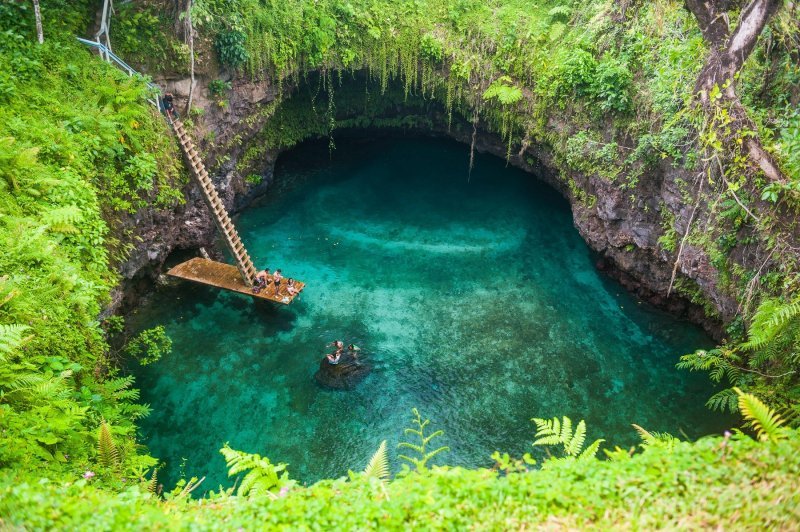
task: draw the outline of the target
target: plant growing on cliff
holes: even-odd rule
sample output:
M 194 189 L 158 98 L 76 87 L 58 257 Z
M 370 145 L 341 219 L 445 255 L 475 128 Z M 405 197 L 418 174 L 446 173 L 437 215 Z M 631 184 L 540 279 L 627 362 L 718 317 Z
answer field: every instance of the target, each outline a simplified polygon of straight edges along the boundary
M 172 342 L 163 326 L 156 326 L 156 327 L 142 331 L 129 342 L 125 348 L 125 354 L 137 360 L 142 365 L 147 365 L 160 360 L 163 356 L 170 355 L 172 348 Z
M 249 55 L 245 46 L 246 36 L 242 31 L 235 29 L 229 29 L 220 32 L 215 39 L 214 44 L 220 63 L 233 68 L 238 68 L 245 64 L 249 59 Z

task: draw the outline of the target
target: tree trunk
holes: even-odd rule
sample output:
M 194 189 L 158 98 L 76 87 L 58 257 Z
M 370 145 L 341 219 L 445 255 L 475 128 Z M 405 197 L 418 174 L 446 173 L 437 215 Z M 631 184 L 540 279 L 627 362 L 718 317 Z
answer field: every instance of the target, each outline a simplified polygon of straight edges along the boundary
M 190 85 L 186 113 L 187 117 L 191 110 L 193 99 L 193 94 L 195 86 L 195 58 L 193 42 L 193 28 L 191 16 L 192 0 L 188 0 L 185 15 L 185 22 L 186 26 L 185 31 L 190 53 Z
M 741 11 L 739 21 L 734 32 L 730 31 L 727 9 L 734 7 L 732 0 L 685 0 L 686 7 L 696 18 L 710 51 L 703 68 L 695 84 L 695 91 L 705 111 L 711 111 L 712 103 L 710 95 L 715 86 L 719 88 L 721 97 L 725 100 L 732 121 L 729 125 L 730 134 L 723 140 L 735 142 L 734 136 L 742 130 L 757 131 L 755 124 L 749 117 L 736 92 L 736 76 L 753 50 L 764 27 L 783 4 L 783 0 L 751 0 Z M 773 182 L 784 183 L 789 182 L 771 156 L 763 147 L 757 136 L 745 136 L 743 141 L 745 150 L 753 164 Z
M 43 44 L 44 40 L 42 23 L 41 16 L 39 0 L 33 0 L 35 19 L 36 24 L 37 36 L 39 44 Z

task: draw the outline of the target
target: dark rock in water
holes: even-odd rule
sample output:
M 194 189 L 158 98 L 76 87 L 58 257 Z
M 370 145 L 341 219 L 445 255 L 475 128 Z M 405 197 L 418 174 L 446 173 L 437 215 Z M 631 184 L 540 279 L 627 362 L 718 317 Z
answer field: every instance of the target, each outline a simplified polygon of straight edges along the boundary
M 351 389 L 362 380 L 364 379 L 371 370 L 371 366 L 361 361 L 353 352 L 345 351 L 341 356 L 338 364 L 331 364 L 326 357 L 322 358 L 319 368 L 315 375 L 315 380 L 322 386 L 334 389 Z

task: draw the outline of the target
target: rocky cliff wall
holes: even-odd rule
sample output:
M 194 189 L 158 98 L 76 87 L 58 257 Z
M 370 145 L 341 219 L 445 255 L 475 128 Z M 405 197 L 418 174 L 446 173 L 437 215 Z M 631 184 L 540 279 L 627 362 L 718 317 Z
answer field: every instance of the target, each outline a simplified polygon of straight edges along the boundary
M 530 142 L 522 150 L 511 155 L 509 163 L 527 171 L 559 190 L 570 202 L 576 227 L 586 242 L 598 255 L 597 266 L 642 298 L 702 325 L 715 337 L 721 336 L 721 326 L 736 314 L 736 301 L 720 287 L 719 273 L 703 250 L 690 244 L 685 246 L 677 262 L 678 276 L 691 284 L 697 295 L 694 302 L 675 291 L 667 297 L 676 255 L 664 250 L 657 240 L 664 233 L 663 210 L 667 209 L 674 216 L 677 232 L 681 237 L 688 224 L 695 206 L 687 202 L 687 183 L 693 183 L 694 176 L 665 162 L 641 178 L 634 189 L 625 189 L 604 177 L 564 169 L 547 145 Z M 244 153 L 267 123 L 278 100 L 292 92 L 292 87 L 283 87 L 283 93 L 270 83 L 234 80 L 225 106 L 208 97 L 207 83 L 200 79 L 195 91 L 193 106 L 203 110 L 203 114 L 192 117 L 195 135 L 213 179 L 229 210 L 235 214 L 273 186 L 273 168 L 280 150 L 262 150 L 256 163 L 261 179 L 258 185 L 249 184 L 236 168 Z M 213 253 L 217 235 L 198 190 L 191 181 L 185 188 L 186 204 L 168 212 L 143 211 L 130 221 L 136 232 L 135 250 L 120 269 L 124 281 L 114 297 L 113 309 L 136 302 L 137 295 L 143 293 L 162 272 L 165 261 L 175 250 L 194 250 L 204 246 Z M 446 116 L 442 109 L 429 106 L 423 110 L 393 109 L 398 116 L 411 112 L 425 112 L 432 127 L 415 133 L 446 136 L 467 144 L 472 143 L 472 125 L 456 120 L 448 129 Z M 497 135 L 479 127 L 475 136 L 474 149 L 506 158 L 507 144 Z M 175 94 L 181 110 L 188 97 L 189 81 L 184 79 L 159 79 L 159 83 Z

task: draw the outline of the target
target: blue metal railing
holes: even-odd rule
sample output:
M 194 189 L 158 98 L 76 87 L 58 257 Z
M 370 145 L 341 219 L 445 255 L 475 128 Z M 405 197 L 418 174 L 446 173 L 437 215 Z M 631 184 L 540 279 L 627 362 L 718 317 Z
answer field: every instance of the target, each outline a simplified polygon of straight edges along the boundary
M 83 44 L 96 49 L 100 52 L 101 57 L 109 63 L 113 63 L 124 71 L 130 76 L 138 76 L 144 80 L 149 89 L 154 92 L 156 96 L 148 101 L 156 107 L 160 108 L 158 98 L 161 92 L 159 87 L 146 79 L 143 75 L 134 69 L 110 50 L 108 47 L 98 42 L 78 37 L 77 40 Z

